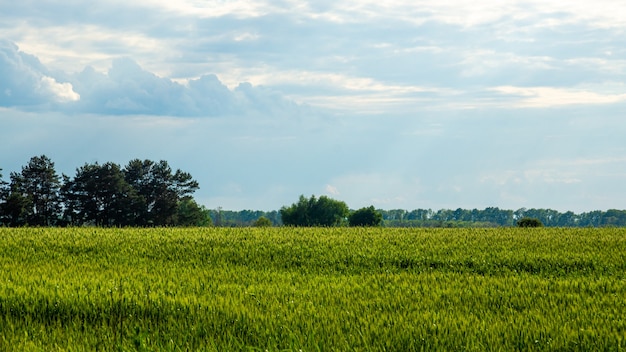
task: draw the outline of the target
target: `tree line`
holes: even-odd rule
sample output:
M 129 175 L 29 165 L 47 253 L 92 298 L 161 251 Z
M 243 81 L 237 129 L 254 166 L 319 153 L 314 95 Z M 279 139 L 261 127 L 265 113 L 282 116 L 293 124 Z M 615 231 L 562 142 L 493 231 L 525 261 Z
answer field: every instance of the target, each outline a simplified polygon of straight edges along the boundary
M 551 209 L 530 209 L 522 208 L 514 211 L 492 207 L 482 209 L 443 209 L 436 211 L 429 209 L 417 209 L 410 211 L 400 209 L 388 210 L 376 209 L 372 206 L 351 211 L 345 203 L 325 196 L 307 198 L 302 195 L 296 203 L 271 212 L 246 210 L 240 211 L 210 210 L 196 203 L 192 196 L 199 186 L 189 173 L 179 170 L 173 171 L 166 161 L 132 160 L 123 167 L 114 163 L 86 163 L 77 169 L 74 176 L 58 175 L 51 160 L 45 154 L 30 159 L 20 172 L 10 172 L 10 182 L 4 182 L 0 168 L 0 226 L 146 226 L 259 226 L 373 226 L 400 227 L 479 227 L 516 226 L 522 218 L 536 219 L 546 227 L 581 227 L 626 226 L 626 210 L 593 211 L 577 214 L 570 211 L 562 213 Z
M 412 210 L 398 209 L 387 210 L 381 209 L 374 210 L 382 217 L 381 225 L 385 227 L 510 227 L 518 226 L 518 221 L 524 218 L 533 218 L 538 220 L 546 227 L 626 227 L 626 210 L 611 209 L 606 211 L 599 210 L 580 213 L 568 212 L 561 212 L 551 209 L 522 208 L 517 210 L 502 209 L 495 207 L 488 207 L 484 209 L 463 209 L 459 208 L 455 210 L 447 209 L 436 210 L 428 209 L 416 209 Z M 280 210 L 271 212 L 247 210 L 238 211 L 215 209 L 210 212 L 213 222 L 217 225 L 233 227 L 242 226 L 254 226 L 256 220 L 260 217 L 268 218 L 273 226 L 283 226 Z M 348 218 L 351 214 L 356 213 L 360 210 L 350 210 L 340 225 L 349 225 Z M 289 223 L 293 226 L 307 226 L 305 220 L 302 224 Z M 306 209 L 301 203 L 299 210 Z M 282 209 L 288 209 L 294 207 L 293 205 Z M 373 208 L 369 210 L 370 214 L 374 212 Z M 295 204 L 298 209 L 299 201 Z M 300 219 L 307 219 L 301 215 Z
M 545 227 L 626 227 L 626 210 L 611 209 L 606 211 L 597 210 L 577 214 L 571 211 L 561 212 L 551 209 L 521 208 L 517 210 L 509 210 L 496 207 L 488 207 L 482 210 L 476 209 L 467 210 L 459 208 L 455 210 L 443 209 L 436 211 L 429 209 L 417 209 L 410 211 L 401 209 L 387 210 L 380 210 L 384 220 L 384 226 L 395 227 L 482 227 L 515 226 L 521 218 L 533 218 L 539 220 Z
M 200 187 L 189 173 L 179 170 L 173 171 L 166 161 L 132 160 L 124 167 L 112 162 L 100 163 L 87 163 L 76 169 L 75 176 L 58 175 L 51 160 L 45 154 L 31 158 L 27 165 L 22 167 L 21 172 L 10 172 L 10 182 L 4 181 L 0 172 L 0 225 L 9 226 L 80 226 L 87 225 L 108 227 L 113 226 L 198 226 L 209 225 L 211 221 L 210 211 L 197 204 L 191 195 Z

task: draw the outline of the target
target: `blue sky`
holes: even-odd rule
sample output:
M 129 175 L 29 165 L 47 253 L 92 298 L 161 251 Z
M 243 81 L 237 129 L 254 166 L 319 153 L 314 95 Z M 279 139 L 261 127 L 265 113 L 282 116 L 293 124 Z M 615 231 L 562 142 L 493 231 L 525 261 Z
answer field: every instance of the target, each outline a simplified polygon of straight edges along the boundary
M 83 163 L 114 161 L 122 165 L 135 158 L 168 161 L 172 167 L 190 172 L 201 184 L 195 199 L 209 208 L 274 210 L 297 201 L 298 195 L 327 195 L 347 202 L 352 209 L 372 205 L 381 208 L 547 208 L 576 211 L 625 209 L 626 191 L 626 2 L 615 0 L 587 2 L 490 0 L 473 2 L 455 0 L 431 1 L 199 1 L 195 0 L 81 1 L 0 1 L 0 164 L 5 181 L 34 155 L 47 154 L 55 163 L 58 171 L 72 176 Z

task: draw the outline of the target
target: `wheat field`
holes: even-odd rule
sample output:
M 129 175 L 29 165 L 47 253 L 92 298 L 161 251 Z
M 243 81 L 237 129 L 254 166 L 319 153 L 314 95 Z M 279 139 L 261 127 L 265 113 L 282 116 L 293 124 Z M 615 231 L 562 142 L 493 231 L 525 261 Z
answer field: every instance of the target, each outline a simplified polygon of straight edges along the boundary
M 0 351 L 240 351 L 554 351 L 617 351 L 626 349 L 626 229 L 515 229 L 268 228 L 110 229 L 88 228 L 0 228 Z

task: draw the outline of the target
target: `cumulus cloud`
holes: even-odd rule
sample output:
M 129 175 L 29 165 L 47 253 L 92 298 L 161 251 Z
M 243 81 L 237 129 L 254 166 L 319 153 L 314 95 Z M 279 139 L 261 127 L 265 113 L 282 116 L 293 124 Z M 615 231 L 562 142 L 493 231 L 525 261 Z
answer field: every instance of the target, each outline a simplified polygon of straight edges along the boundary
M 41 64 L 37 58 L 20 52 L 15 44 L 3 41 L 0 53 L 0 74 L 4 78 L 0 82 L 0 104 L 7 106 L 19 106 L 33 108 L 42 104 L 58 104 L 53 108 L 63 111 L 121 115 L 130 114 L 173 116 L 220 116 L 256 113 L 285 115 L 289 113 L 297 113 L 302 107 L 275 90 L 254 86 L 249 83 L 242 83 L 232 90 L 222 83 L 216 75 L 208 74 L 189 80 L 184 84 L 159 76 L 144 69 L 136 62 L 129 58 L 114 59 L 106 73 L 102 73 L 89 66 L 74 75 L 63 74 L 69 81 L 60 81 Z M 66 106 L 61 103 L 75 103 Z
M 220 81 L 216 75 L 212 74 L 208 75 L 204 75 L 197 79 L 193 79 L 188 82 L 188 96 L 190 100 L 190 109 L 194 112 L 198 114 L 202 113 L 210 115 L 229 114 L 238 112 L 236 98 L 232 91 Z
M 43 76 L 41 79 L 41 90 L 48 92 L 52 94 L 52 98 L 58 102 L 67 102 L 76 101 L 80 100 L 80 95 L 74 92 L 73 88 L 71 84 L 66 82 L 64 83 L 58 83 L 55 79 L 51 77 Z
M 81 110 L 94 113 L 113 114 L 136 114 L 177 115 L 187 107 L 181 98 L 184 93 L 184 87 L 168 79 L 158 77 L 144 70 L 133 60 L 126 58 L 114 60 L 107 74 L 99 74 L 89 67 L 75 76 L 76 88 L 83 98 L 81 106 Z
M 22 106 L 29 107 L 49 103 L 77 101 L 80 97 L 73 89 L 72 85 L 67 82 L 58 82 L 53 78 L 47 75 L 47 71 L 43 65 L 34 57 L 19 51 L 18 47 L 12 43 L 4 41 L 0 41 L 0 84 L 0 106 Z

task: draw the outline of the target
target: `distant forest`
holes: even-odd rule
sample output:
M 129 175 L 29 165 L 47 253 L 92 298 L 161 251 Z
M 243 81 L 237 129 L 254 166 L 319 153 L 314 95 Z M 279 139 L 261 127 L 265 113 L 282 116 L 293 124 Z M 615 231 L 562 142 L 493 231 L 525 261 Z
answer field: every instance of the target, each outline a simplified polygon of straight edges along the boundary
M 434 211 L 430 209 L 418 209 L 410 211 L 400 209 L 390 210 L 377 210 L 383 215 L 383 227 L 498 227 L 515 226 L 518 220 L 527 217 L 539 219 L 547 227 L 626 227 L 626 210 L 591 211 L 578 214 L 569 211 L 564 213 L 549 209 L 529 209 L 507 210 L 494 207 L 489 207 L 482 210 L 474 209 L 470 210 L 464 209 L 449 210 L 445 209 Z M 268 218 L 274 226 L 281 226 L 280 211 L 267 212 L 250 210 L 234 211 L 215 209 L 210 211 L 210 215 L 215 225 L 228 227 L 253 226 L 256 220 L 262 216 Z
M 522 208 L 514 211 L 502 209 L 495 207 L 489 207 L 483 210 L 474 209 L 470 210 L 462 209 L 451 210 L 445 209 L 434 211 L 430 209 L 419 209 L 411 211 L 401 210 L 381 210 L 385 226 L 396 227 L 490 227 L 515 226 L 516 222 L 525 217 L 539 219 L 546 227 L 621 227 L 626 226 L 626 210 L 591 211 L 578 214 L 568 211 L 564 213 L 550 209 L 530 209 Z
M 179 170 L 173 171 L 166 161 L 132 160 L 124 166 L 109 162 L 103 164 L 87 163 L 77 169 L 74 177 L 58 175 L 51 160 L 44 155 L 31 158 L 28 164 L 19 172 L 10 172 L 10 182 L 4 181 L 0 170 L 0 226 L 92 226 L 113 227 L 136 226 L 140 227 L 161 226 L 220 226 L 227 227 L 254 226 L 263 223 L 282 227 L 281 211 L 285 209 L 266 212 L 249 210 L 235 211 L 207 208 L 196 203 L 192 196 L 199 186 L 189 173 Z M 389 227 L 497 227 L 516 226 L 517 221 L 523 218 L 538 219 L 546 227 L 626 227 L 626 210 L 593 211 L 577 214 L 570 211 L 564 213 L 549 209 L 527 209 L 509 210 L 490 207 L 483 210 L 445 209 L 434 211 L 430 209 L 402 210 L 377 210 L 382 216 L 382 226 Z M 256 221 L 264 217 L 263 222 Z

